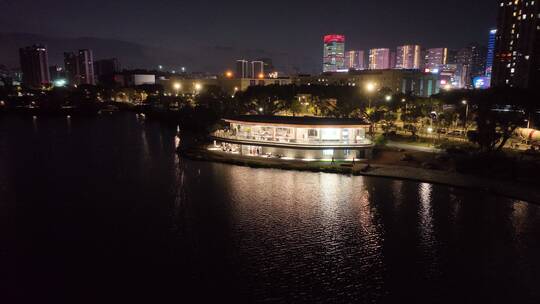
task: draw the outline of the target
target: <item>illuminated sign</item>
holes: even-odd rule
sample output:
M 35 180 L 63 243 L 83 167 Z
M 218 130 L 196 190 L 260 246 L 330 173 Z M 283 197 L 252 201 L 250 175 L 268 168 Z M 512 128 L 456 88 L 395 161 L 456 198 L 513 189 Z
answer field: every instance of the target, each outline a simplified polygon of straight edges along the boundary
M 64 79 L 58 79 L 54 81 L 53 84 L 56 87 L 63 87 L 67 85 L 67 81 Z
M 345 41 L 345 36 L 343 35 L 338 35 L 332 34 L 334 35 L 328 35 L 324 36 L 324 43 L 335 43 L 333 42 L 344 43 Z
M 479 77 L 475 77 L 473 80 L 474 88 L 479 89 L 486 89 L 490 88 L 490 78 L 483 76 Z

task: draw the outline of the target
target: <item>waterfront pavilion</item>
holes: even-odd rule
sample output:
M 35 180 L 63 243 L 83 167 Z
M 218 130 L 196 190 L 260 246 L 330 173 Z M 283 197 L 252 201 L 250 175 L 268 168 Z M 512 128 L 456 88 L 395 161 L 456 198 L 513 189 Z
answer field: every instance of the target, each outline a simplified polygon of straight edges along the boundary
M 369 129 L 370 124 L 361 119 L 344 118 L 346 119 L 311 117 L 275 116 L 251 115 L 245 115 L 224 120 L 226 127 L 213 134 L 214 145 L 210 149 L 221 149 L 227 152 L 249 156 L 274 157 L 286 159 L 309 160 L 347 160 L 371 158 L 373 143 L 366 135 Z

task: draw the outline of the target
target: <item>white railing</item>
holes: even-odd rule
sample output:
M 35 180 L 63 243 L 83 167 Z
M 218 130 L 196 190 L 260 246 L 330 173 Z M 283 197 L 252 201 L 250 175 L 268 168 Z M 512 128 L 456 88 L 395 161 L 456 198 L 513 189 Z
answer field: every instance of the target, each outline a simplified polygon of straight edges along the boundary
M 266 143 L 286 145 L 311 146 L 358 146 L 362 146 L 371 145 L 372 141 L 368 139 L 354 140 L 345 141 L 335 140 L 305 139 L 298 139 L 283 137 L 279 137 L 279 136 L 275 138 L 267 136 L 240 135 L 236 134 L 236 135 L 231 132 L 225 131 L 218 131 L 213 133 L 213 137 L 219 139 L 219 138 L 237 141 L 242 141 L 248 143 Z

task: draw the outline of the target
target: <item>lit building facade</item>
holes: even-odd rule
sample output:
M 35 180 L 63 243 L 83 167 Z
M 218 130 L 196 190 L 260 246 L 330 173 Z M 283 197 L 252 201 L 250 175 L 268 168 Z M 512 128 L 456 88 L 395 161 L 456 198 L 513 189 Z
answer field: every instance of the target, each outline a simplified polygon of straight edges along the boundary
M 79 84 L 95 85 L 94 63 L 92 50 L 87 49 L 83 49 L 78 51 L 78 55 L 79 77 Z
M 470 45 L 461 49 L 457 52 L 456 63 L 462 65 L 466 79 L 466 87 L 471 87 L 473 78 L 483 76 L 485 75 L 487 48 L 474 44 Z
M 443 66 L 449 63 L 449 53 L 448 48 L 431 48 L 426 50 L 425 55 L 425 61 L 424 65 L 425 69 L 427 69 L 431 71 L 436 70 L 441 70 L 442 66 Z
M 486 65 L 485 76 L 489 78 L 491 78 L 493 69 L 493 64 L 495 56 L 495 46 L 496 42 L 497 30 L 496 29 L 492 29 L 489 34 L 488 47 L 488 51 L 486 61 Z
M 323 85 L 354 86 L 363 88 L 369 83 L 373 83 L 377 89 L 389 89 L 395 94 L 410 94 L 421 97 L 429 97 L 440 92 L 440 74 L 426 73 L 420 70 L 408 70 L 386 69 L 384 70 L 374 70 L 352 71 L 345 73 L 327 73 L 322 75 L 308 76 L 297 76 L 292 82 L 297 85 Z
M 68 52 L 64 53 L 64 63 L 67 76 L 69 82 L 73 85 L 79 85 L 83 84 L 94 85 L 95 83 L 94 63 L 92 50 L 86 49 L 82 49 L 84 50 L 79 50 L 76 54 L 72 52 Z
M 249 76 L 250 71 L 249 67 L 249 63 L 247 60 L 241 59 L 242 60 L 237 60 L 236 65 L 236 77 L 239 78 L 248 78 Z
M 203 93 L 207 87 L 219 87 L 224 92 L 231 95 L 247 90 L 249 87 L 258 86 L 281 85 L 288 85 L 292 84 L 291 78 L 249 78 L 251 77 L 243 78 L 213 77 L 194 77 L 172 76 L 166 79 L 160 78 L 156 79 L 156 83 L 163 86 L 166 94 L 189 94 L 197 91 L 197 89 Z
M 378 48 L 374 49 L 371 49 L 369 53 L 369 69 L 373 70 L 388 69 L 391 67 L 390 64 L 390 49 L 386 48 Z
M 421 47 L 418 45 L 406 45 L 397 47 L 396 58 L 396 64 L 395 68 L 400 69 L 420 69 L 422 64 L 421 51 Z
M 22 69 L 22 83 L 28 87 L 37 88 L 41 88 L 42 86 L 50 84 L 50 76 L 48 60 L 48 55 L 46 47 L 42 45 L 35 45 L 19 49 L 21 71 Z
M 467 84 L 467 78 L 468 74 L 467 69 L 469 67 L 454 63 L 452 64 L 446 64 L 441 67 L 439 72 L 440 82 L 440 87 L 445 90 L 456 89 L 460 89 L 464 88 Z
M 232 95 L 238 92 L 246 91 L 249 87 L 258 86 L 281 85 L 288 85 L 292 84 L 291 78 L 284 77 L 280 78 L 268 78 L 246 78 L 240 79 L 238 78 L 234 79 L 225 78 L 221 78 L 216 81 L 216 85 L 220 87 L 223 91 Z
M 346 53 L 346 67 L 347 69 L 358 70 L 362 70 L 366 69 L 365 58 L 365 52 L 362 50 L 351 50 Z
M 342 160 L 367 159 L 371 158 L 373 143 L 366 135 L 369 130 L 370 124 L 360 119 L 338 119 L 314 117 L 272 116 L 265 116 L 246 115 L 224 120 L 228 127 L 213 134 L 214 143 L 210 148 L 240 155 L 256 157 L 270 157 L 283 159 L 311 161 L 320 160 Z
M 336 72 L 346 70 L 345 59 L 345 35 L 339 35 L 333 34 L 324 36 L 324 41 L 323 64 L 323 72 Z
M 499 7 L 494 59 L 492 75 L 492 86 L 504 86 L 524 88 L 535 87 L 540 87 L 540 1 L 506 0 L 508 1 L 499 1 Z
M 264 66 L 265 65 L 263 61 L 252 61 L 251 64 L 251 68 L 250 75 L 248 75 L 252 78 L 264 78 L 265 76 L 264 71 L 265 73 Z

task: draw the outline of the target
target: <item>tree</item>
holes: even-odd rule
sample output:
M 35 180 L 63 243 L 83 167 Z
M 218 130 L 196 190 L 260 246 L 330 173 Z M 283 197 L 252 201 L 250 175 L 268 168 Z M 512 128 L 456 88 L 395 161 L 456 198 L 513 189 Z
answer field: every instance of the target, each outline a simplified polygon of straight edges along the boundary
M 496 152 L 501 150 L 514 133 L 517 128 L 523 125 L 525 120 L 536 108 L 534 104 L 539 97 L 536 91 L 512 88 L 493 88 L 488 90 L 459 91 L 451 93 L 444 94 L 442 98 L 451 102 L 457 103 L 463 100 L 467 100 L 477 126 L 477 130 L 468 133 L 469 140 L 477 144 L 481 152 L 486 153 Z

